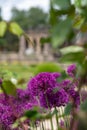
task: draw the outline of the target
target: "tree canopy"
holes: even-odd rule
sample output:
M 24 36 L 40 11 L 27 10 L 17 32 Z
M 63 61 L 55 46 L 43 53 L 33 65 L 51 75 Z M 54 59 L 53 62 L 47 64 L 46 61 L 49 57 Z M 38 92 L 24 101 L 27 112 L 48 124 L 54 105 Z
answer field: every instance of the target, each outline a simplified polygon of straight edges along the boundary
M 40 26 L 45 26 L 49 23 L 47 21 L 48 17 L 48 14 L 46 13 L 41 9 L 37 7 L 33 7 L 26 11 L 24 10 L 18 10 L 18 9 L 14 7 L 12 10 L 12 14 L 11 21 L 16 21 L 24 30 L 28 30 L 30 28 L 36 28 Z

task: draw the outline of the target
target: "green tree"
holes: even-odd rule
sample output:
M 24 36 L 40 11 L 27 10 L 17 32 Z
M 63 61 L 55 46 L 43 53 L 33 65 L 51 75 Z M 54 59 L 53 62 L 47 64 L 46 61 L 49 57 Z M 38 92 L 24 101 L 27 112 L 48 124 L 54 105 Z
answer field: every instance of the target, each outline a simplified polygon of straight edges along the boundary
M 83 84 L 87 84 L 87 12 L 87 1 L 79 0 L 74 0 L 74 2 L 73 4 L 71 0 L 66 0 L 66 2 L 63 0 L 60 1 L 56 0 L 50 0 L 50 14 L 51 32 L 51 42 L 54 48 L 60 47 L 66 41 L 74 41 L 72 47 L 69 43 L 69 46 L 65 47 L 62 46 L 62 48 L 58 50 L 61 54 L 61 58 L 57 60 L 59 60 L 61 62 L 69 63 L 73 63 L 73 62 L 77 63 L 78 67 L 78 69 L 77 67 L 78 72 L 77 76 L 81 77 L 81 85 Z M 78 37 L 76 37 L 77 35 L 79 31 L 80 35 L 80 41 L 82 42 L 81 44 L 82 46 L 79 45 L 79 46 L 75 44 L 76 42 L 76 38 L 77 38 L 78 41 Z M 81 36 L 82 34 L 82 38 Z
M 43 10 L 39 8 L 30 8 L 32 9 L 28 10 L 27 15 L 28 13 L 29 23 L 31 27 L 34 27 L 43 26 L 47 25 L 47 20 L 48 16 L 47 13 L 43 12 Z
M 23 10 L 18 10 L 17 8 L 13 8 L 12 10 L 12 14 L 11 21 L 15 21 L 20 24 L 20 25 L 24 30 L 28 30 L 30 28 L 35 28 L 39 26 L 44 26 L 48 24 L 47 22 L 48 14 L 43 11 L 42 9 L 38 8 L 32 8 L 27 11 Z
M 29 29 L 29 26 L 28 21 L 29 21 L 27 17 L 27 12 L 24 10 L 18 10 L 17 8 L 13 8 L 12 10 L 12 14 L 11 21 L 17 21 L 15 22 L 19 23 L 19 24 L 25 31 L 28 27 Z
M 0 8 L 0 22 L 2 19 L 1 13 L 2 11 L 0 6 Z

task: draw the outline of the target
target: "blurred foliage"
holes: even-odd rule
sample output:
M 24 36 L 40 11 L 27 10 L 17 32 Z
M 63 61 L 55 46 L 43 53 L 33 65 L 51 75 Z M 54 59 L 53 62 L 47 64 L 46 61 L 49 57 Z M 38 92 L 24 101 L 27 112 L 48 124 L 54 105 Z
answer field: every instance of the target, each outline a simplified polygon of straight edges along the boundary
M 81 0 L 81 4 L 82 2 L 81 6 L 78 7 L 79 3 L 79 0 L 75 0 L 73 4 L 70 0 L 66 0 L 66 4 L 65 1 L 61 0 L 61 1 L 54 0 L 54 1 L 52 0 L 50 3 L 50 22 L 52 26 L 51 32 L 52 34 L 52 38 L 53 46 L 55 47 L 59 46 L 64 43 L 64 41 L 68 40 L 71 41 L 74 37 L 75 39 L 75 34 L 77 34 L 76 32 L 80 31 L 82 34 L 84 29 L 84 31 L 86 31 L 87 21 L 86 13 L 85 13 L 87 9 L 87 3 L 85 4 L 83 6 L 83 2 Z M 74 34 L 72 33 L 73 31 L 74 33 Z M 72 36 L 69 35 L 71 34 Z M 85 0 L 84 2 L 85 3 Z
M 50 30 L 51 36 L 51 41 L 54 48 L 60 47 L 62 45 L 67 41 L 68 43 L 72 42 L 73 43 L 75 42 L 76 44 L 76 37 L 78 33 L 82 34 L 86 34 L 87 28 L 87 1 L 85 0 L 74 0 L 73 4 L 70 0 L 66 0 L 66 2 L 63 0 L 50 0 L 50 16 L 51 32 Z M 81 87 L 85 84 L 87 84 L 87 40 L 85 43 L 84 41 L 80 44 L 78 44 L 82 46 L 80 46 L 73 44 L 72 46 L 66 47 L 60 49 L 61 57 L 59 61 L 60 61 L 63 63 L 68 63 L 66 62 L 72 63 L 74 63 L 73 62 L 77 64 L 77 72 L 76 77 L 80 77 L 78 89 L 78 93 L 80 91 Z M 77 119 L 75 119 L 77 116 L 78 121 L 78 126 L 77 130 L 86 130 L 87 128 L 86 119 L 87 121 L 87 101 L 83 102 L 85 103 L 81 103 L 80 109 L 79 112 L 78 112 L 72 108 L 74 108 L 73 103 L 72 104 L 68 104 L 65 109 L 65 114 L 66 116 L 72 114 L 72 116 L 73 122 Z M 10 32 L 17 35 L 18 37 L 25 33 L 23 31 L 18 24 L 13 22 L 9 23 L 3 21 L 1 22 L 0 23 L 0 27 L 1 33 L 0 31 L 0 36 L 4 36 L 6 29 L 10 30 Z M 35 73 L 36 74 L 40 73 L 41 72 L 63 72 L 62 67 L 57 65 L 53 63 L 46 63 L 44 64 L 38 65 L 36 70 Z M 15 86 L 12 82 L 8 80 L 4 80 L 2 86 L 4 88 L 3 91 L 4 91 L 8 94 L 10 94 L 15 95 L 16 91 Z M 34 11 L 36 12 L 38 11 L 31 9 L 31 14 L 33 14 L 32 16 L 29 14 L 30 17 L 30 26 L 33 27 L 37 26 L 37 22 L 33 21 L 35 20 L 40 22 L 40 26 L 43 23 L 40 18 L 41 18 L 39 14 L 39 18 L 37 16 L 37 12 L 36 15 L 35 16 Z M 25 113 L 26 116 L 33 119 L 40 118 L 41 118 L 42 114 L 40 115 L 39 116 L 37 110 L 30 110 Z M 23 18 L 25 21 L 25 11 L 22 11 L 20 16 L 24 15 Z M 24 81 L 23 80 L 19 80 L 20 82 L 18 83 L 24 83 Z M 69 130 L 73 130 L 74 125 L 73 127 Z M 31 18 L 33 18 L 34 18 L 32 22 Z M 40 9 L 39 13 L 42 11 Z M 75 118 L 74 115 L 76 115 L 76 116 Z M 26 22 L 27 24 L 29 23 L 27 22 Z M 26 27 L 29 28 L 29 26 Z M 32 24 L 33 22 L 33 25 L 31 25 Z M 72 109 L 72 113 L 71 112 Z
M 82 103 L 81 104 L 81 110 L 80 110 L 78 114 L 77 112 L 78 119 L 79 117 L 78 124 L 78 129 L 76 130 L 84 130 L 82 129 L 87 130 L 87 100 L 86 100 Z
M 47 24 L 48 26 L 48 14 L 44 12 L 41 8 L 35 7 L 33 7 L 28 10 L 27 11 L 23 10 L 18 10 L 17 8 L 13 8 L 12 10 L 12 14 L 11 21 L 15 21 L 20 24 L 21 27 L 25 30 L 29 30 L 29 28 L 38 28 L 40 26 L 44 26 L 44 28 Z
M 8 64 L 2 63 L 4 64 L 0 64 L 0 77 L 5 79 L 8 80 L 6 79 L 11 79 L 12 77 L 18 79 L 18 82 L 22 82 L 19 80 L 23 78 L 27 81 L 28 81 L 30 77 L 34 75 L 34 73 L 36 70 L 36 66 L 28 65 L 30 66 L 26 65 L 24 65 L 17 63 L 10 64 L 12 63 L 9 64 L 8 62 Z
M 11 22 L 9 26 L 9 28 L 10 32 L 11 32 L 16 35 L 19 36 L 21 36 L 23 33 L 23 31 L 16 22 Z
M 63 63 L 67 63 L 71 64 L 72 63 L 76 63 L 77 65 L 77 72 L 76 77 L 79 77 L 78 93 L 85 84 L 87 85 L 87 0 L 76 0 L 70 1 L 72 0 L 66 0 L 66 2 L 63 0 L 50 0 L 50 15 L 51 33 L 51 41 L 54 48 L 55 48 L 59 47 L 60 49 L 61 56 L 59 60 L 57 60 Z M 87 99 L 83 104 L 82 102 L 80 108 L 79 112 L 74 108 L 74 104 L 68 104 L 65 109 L 65 115 L 70 115 L 71 113 L 72 117 L 71 123 L 72 128 L 69 129 L 71 130 L 75 129 L 80 130 L 86 130 L 87 128 Z M 64 47 L 64 43 L 66 42 L 68 43 L 67 45 L 69 46 Z M 77 125 L 77 128 L 73 128 L 76 127 Z M 79 33 L 79 37 L 78 35 Z M 71 44 L 72 42 L 72 46 Z M 72 108 L 72 112 L 71 110 Z
M 9 31 L 17 36 L 21 36 L 24 32 L 21 28 L 16 22 L 12 22 L 0 21 L 0 37 L 3 37 L 8 29 Z
M 8 32 L 10 32 L 9 35 L 10 33 L 15 35 L 15 36 L 19 38 L 19 37 L 23 35 L 25 39 L 28 43 L 32 44 L 32 43 L 29 37 L 23 30 L 19 25 L 19 24 L 15 22 L 11 22 L 1 21 L 0 24 L 0 35 L 1 39 L 0 40 L 2 45 L 3 41 L 5 45 L 7 42 L 6 40 L 5 42 L 2 38 L 2 37 L 6 38 L 7 37 L 8 41 L 9 40 L 9 43 L 13 44 L 12 43 L 9 38 L 8 33 L 7 34 L 6 37 L 5 37 L 4 37 L 7 31 Z M 13 43 L 17 43 L 18 39 L 16 37 L 16 40 L 14 36 L 14 39 L 11 35 L 10 37 L 13 42 Z M 8 46 L 8 45 L 7 44 L 7 46 Z M 12 46 L 13 46 L 14 45 L 12 45 Z M 6 49 L 7 51 L 7 48 Z
M 2 20 L 1 11 L 2 11 L 0 6 L 0 22 Z
M 62 72 L 63 71 L 61 66 L 57 64 L 53 63 L 49 62 L 51 63 L 45 63 L 39 64 L 36 68 L 35 74 L 37 74 L 43 72 Z
M 64 113 L 66 116 L 71 114 L 72 108 L 72 104 L 70 102 L 65 108 Z
M 9 80 L 4 80 L 2 84 L 2 89 L 5 94 L 9 95 L 16 96 L 16 87 L 14 83 L 13 83 Z
M 28 31 L 30 29 L 32 29 L 42 27 L 46 27 L 44 28 L 48 27 L 49 23 L 48 25 L 48 14 L 43 11 L 42 9 L 35 7 L 31 8 L 28 10 L 27 11 L 23 10 L 18 10 L 18 9 L 14 7 L 12 10 L 12 16 L 10 20 L 12 22 L 8 22 L 2 21 L 0 19 L 0 50 L 3 51 L 18 51 L 19 45 L 18 46 L 19 41 L 19 37 L 18 39 L 15 35 L 17 35 L 18 37 L 24 33 L 23 30 Z M 22 28 L 22 29 L 18 26 L 20 25 Z M 25 35 L 26 39 L 29 39 L 26 37 Z M 40 17 L 35 17 L 38 16 Z M 16 34 L 14 35 L 12 34 Z
M 60 62 L 65 63 L 73 63 L 71 62 L 77 63 L 78 67 L 78 73 L 77 75 L 81 77 L 82 77 L 81 84 L 85 84 L 87 80 L 87 37 L 86 39 L 87 31 L 87 2 L 84 0 L 74 0 L 73 2 L 70 0 L 66 0 L 66 2 L 63 0 L 59 1 L 55 0 L 51 0 L 50 3 L 50 15 L 51 33 L 51 41 L 54 48 L 61 47 L 61 49 L 59 50 L 61 54 L 61 58 L 59 60 Z M 64 43 L 65 42 L 69 43 L 66 45 L 72 45 L 70 46 L 65 46 L 67 47 L 62 46 Z M 83 37 L 81 37 L 81 35 L 86 35 Z M 79 37 L 78 36 L 77 38 L 78 34 L 80 34 Z M 78 42 L 78 45 L 75 44 Z M 73 45 L 70 44 L 72 43 Z
M 1 21 L 0 24 L 0 37 L 3 37 L 6 31 L 7 27 L 7 25 L 5 21 Z

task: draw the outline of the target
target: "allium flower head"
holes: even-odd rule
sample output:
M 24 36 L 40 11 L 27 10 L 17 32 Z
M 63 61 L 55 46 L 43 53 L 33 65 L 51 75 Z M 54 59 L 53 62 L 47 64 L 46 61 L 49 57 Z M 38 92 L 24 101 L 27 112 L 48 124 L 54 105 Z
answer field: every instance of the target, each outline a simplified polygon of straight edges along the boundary
M 67 80 L 63 80 L 61 84 L 62 87 L 66 92 L 70 98 L 70 99 L 74 101 L 75 106 L 79 106 L 80 102 L 80 96 L 76 89 L 77 85 L 77 83 L 75 82 L 72 83 L 70 80 L 66 79 Z
M 51 89 L 57 86 L 58 84 L 56 80 L 57 78 L 61 76 L 60 73 L 55 73 L 43 72 L 37 75 L 29 81 L 28 85 L 28 89 L 31 93 L 33 96 L 37 96 L 41 94 L 39 93 L 44 93 L 49 89 Z
M 10 107 L 7 105 L 1 104 L 0 102 L 0 125 L 2 125 L 2 128 L 7 130 L 11 130 L 10 127 L 11 123 L 12 125 L 16 119 L 16 118 L 13 114 L 11 107 Z
M 65 89 L 60 89 L 59 91 L 55 93 L 50 89 L 46 92 L 46 93 L 41 95 L 40 98 L 40 103 L 41 107 L 48 108 L 52 108 L 58 106 L 56 107 L 64 106 L 68 103 L 69 99 L 69 98 L 68 94 L 63 90 Z
M 62 81 L 61 84 L 62 88 L 66 89 L 70 86 L 71 82 L 69 79 L 66 79 Z
M 32 107 L 37 105 L 37 101 L 32 97 L 32 101 L 31 99 L 29 91 L 20 89 L 17 89 L 17 96 L 15 97 L 7 95 L 9 96 L 5 96 L 5 94 L 0 94 L 0 124 L 1 124 L 3 129 L 9 130 L 13 130 L 11 127 L 11 126 L 15 121 L 17 119 L 23 116 L 25 111 L 28 110 L 32 109 Z
M 77 108 L 80 104 L 80 96 L 78 92 L 73 88 L 69 88 L 67 91 L 67 92 L 71 99 L 74 103 L 74 104 Z
M 67 72 L 70 77 L 74 77 L 76 72 L 76 66 L 77 65 L 73 64 L 69 66 L 68 67 Z

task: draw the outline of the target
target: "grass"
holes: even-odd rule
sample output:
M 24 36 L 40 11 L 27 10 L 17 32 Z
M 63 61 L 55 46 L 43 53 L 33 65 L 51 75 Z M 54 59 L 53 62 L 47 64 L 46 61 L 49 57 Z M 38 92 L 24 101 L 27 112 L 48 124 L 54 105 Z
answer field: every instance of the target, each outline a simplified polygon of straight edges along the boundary
M 32 76 L 33 76 L 36 69 L 37 68 L 33 65 L 29 65 L 15 64 L 0 64 L 0 77 L 1 77 L 3 73 L 5 77 L 9 79 L 13 77 L 14 78 L 18 80 L 24 79 L 25 81 L 25 83 L 18 86 L 18 87 L 25 88 L 27 83 Z
M 3 74 L 4 76 L 2 77 L 5 77 L 7 79 L 15 78 L 16 79 L 19 81 L 25 81 L 25 83 L 18 85 L 18 87 L 23 88 L 25 88 L 27 84 L 27 83 L 31 77 L 32 77 L 37 74 L 41 72 L 60 72 L 61 69 L 60 69 L 59 65 L 51 63 L 45 63 L 34 65 L 28 65 L 17 63 L 1 63 L 0 66 L 0 76 L 1 78 Z

